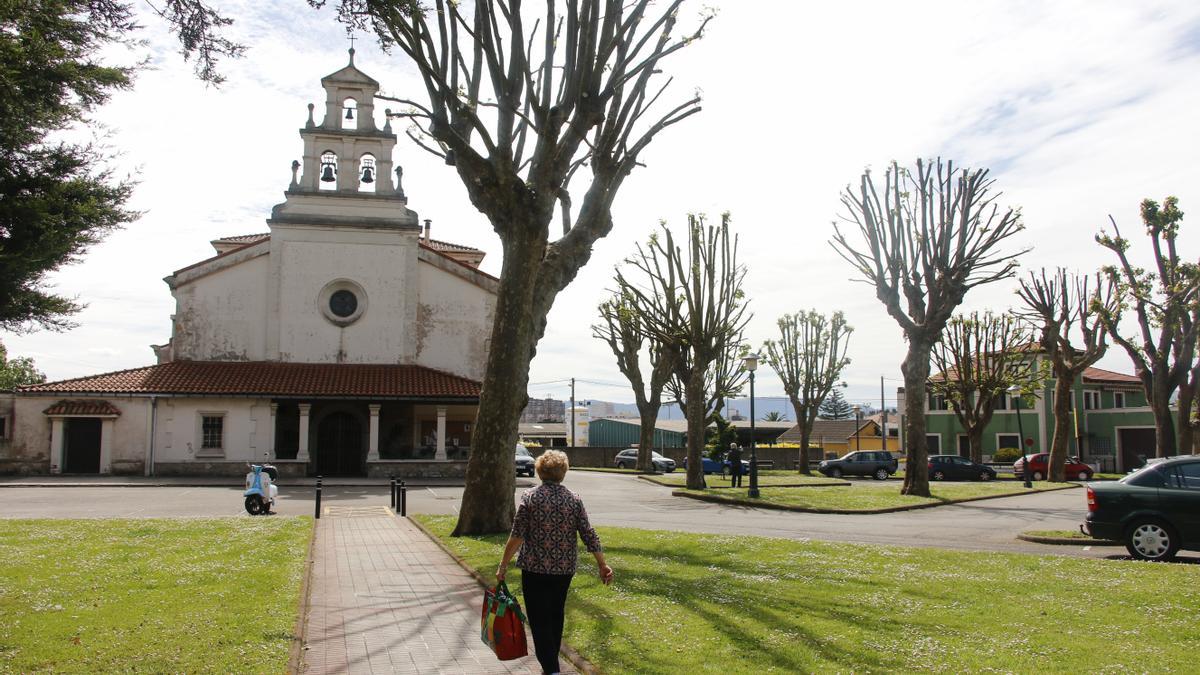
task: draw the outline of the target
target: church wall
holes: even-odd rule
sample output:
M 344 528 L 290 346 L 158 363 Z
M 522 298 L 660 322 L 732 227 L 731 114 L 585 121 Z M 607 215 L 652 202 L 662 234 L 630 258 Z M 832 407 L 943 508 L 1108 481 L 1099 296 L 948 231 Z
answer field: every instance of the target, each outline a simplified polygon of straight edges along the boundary
M 267 283 L 269 264 L 267 256 L 261 255 L 184 284 L 175 290 L 176 308 L 172 346 L 175 359 L 233 361 L 266 359 Z
M 0 443 L 0 473 L 49 473 L 52 460 L 51 435 L 52 420 L 42 412 L 63 398 L 20 396 L 14 399 L 9 422 L 12 426 L 7 443 Z M 144 473 L 149 419 L 149 399 L 135 398 L 104 398 L 121 411 L 121 415 L 112 421 L 112 437 L 110 443 L 109 474 L 139 475 Z
M 272 256 L 278 256 L 279 322 L 277 359 L 289 362 L 399 363 L 407 361 L 406 333 L 412 329 L 414 312 L 408 288 L 416 255 L 415 234 L 384 231 L 375 232 L 309 228 L 285 232 L 277 226 Z M 358 319 L 349 325 L 339 326 L 331 320 L 322 304 L 322 292 L 330 283 L 348 281 L 355 285 L 359 304 L 366 303 L 366 308 Z
M 494 294 L 447 271 L 428 264 L 419 264 L 419 296 L 414 333 L 415 345 L 415 362 L 419 365 L 446 371 L 478 381 L 483 379 L 495 306 Z
M 253 460 L 261 461 L 268 449 L 271 421 L 269 400 L 261 399 L 189 398 L 164 398 L 159 400 L 156 427 L 155 464 L 200 461 L 222 461 L 242 463 Z M 204 414 L 223 416 L 223 453 L 202 450 L 201 419 Z

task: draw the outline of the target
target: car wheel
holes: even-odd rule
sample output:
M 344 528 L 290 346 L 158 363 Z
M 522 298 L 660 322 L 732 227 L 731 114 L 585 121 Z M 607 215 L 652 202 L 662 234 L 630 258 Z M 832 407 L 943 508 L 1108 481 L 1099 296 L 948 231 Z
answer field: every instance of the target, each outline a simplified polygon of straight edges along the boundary
M 621 469 L 623 470 L 627 468 L 627 465 L 623 462 L 617 462 L 616 467 L 616 468 Z
M 1078 475 L 1078 481 L 1087 481 L 1091 479 L 1091 473 L 1085 470 L 1086 471 L 1080 471 Z
M 1032 480 L 1037 481 L 1043 480 L 1043 476 L 1041 472 L 1035 471 L 1032 475 Z
M 931 477 L 934 480 L 940 481 L 945 480 L 945 476 L 944 472 L 939 470 L 940 471 L 934 471 Z
M 1126 533 L 1126 547 L 1131 556 L 1138 559 L 1152 561 L 1164 561 L 1173 558 L 1179 547 L 1179 542 L 1172 531 L 1162 521 L 1152 520 L 1141 520 L 1134 523 Z
M 889 472 L 885 469 L 881 468 L 876 470 L 873 477 L 877 480 L 887 480 L 889 476 Z
M 842 472 L 840 468 L 834 467 L 829 472 L 829 476 L 833 478 L 842 478 Z
M 981 471 L 979 477 L 980 481 L 986 482 L 992 480 L 992 474 L 987 471 Z

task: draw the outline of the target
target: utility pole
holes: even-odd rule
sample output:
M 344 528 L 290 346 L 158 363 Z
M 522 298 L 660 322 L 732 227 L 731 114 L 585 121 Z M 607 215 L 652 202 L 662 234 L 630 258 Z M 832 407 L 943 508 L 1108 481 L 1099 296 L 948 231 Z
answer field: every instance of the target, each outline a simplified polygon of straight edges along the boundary
M 570 413 L 571 425 L 571 447 L 575 448 L 575 409 L 576 405 L 575 398 L 575 378 L 572 377 L 570 381 L 571 383 L 571 392 L 570 403 L 571 409 Z
M 887 427 L 888 415 L 886 407 L 884 383 L 884 377 L 880 376 L 881 398 L 881 403 L 882 423 L 881 427 L 882 445 L 883 451 L 887 452 Z

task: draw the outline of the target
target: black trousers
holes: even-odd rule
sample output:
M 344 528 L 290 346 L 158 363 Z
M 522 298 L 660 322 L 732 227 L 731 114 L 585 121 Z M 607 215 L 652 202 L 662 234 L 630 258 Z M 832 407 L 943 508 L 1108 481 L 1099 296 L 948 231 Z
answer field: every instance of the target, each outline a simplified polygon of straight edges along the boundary
M 522 582 L 525 611 L 533 637 L 536 657 L 544 673 L 548 675 L 559 672 L 558 655 L 561 643 L 564 623 L 565 604 L 569 588 L 573 575 L 542 574 L 522 570 Z
M 742 482 L 742 475 L 741 471 L 731 472 L 731 487 L 737 487 L 741 486 Z

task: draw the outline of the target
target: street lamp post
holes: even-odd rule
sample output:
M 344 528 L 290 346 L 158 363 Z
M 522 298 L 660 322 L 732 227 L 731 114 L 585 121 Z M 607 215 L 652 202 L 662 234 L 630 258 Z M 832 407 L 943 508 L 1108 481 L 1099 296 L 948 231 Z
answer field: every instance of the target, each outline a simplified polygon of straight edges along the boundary
M 750 394 L 750 428 L 751 432 L 750 447 L 751 454 L 750 461 L 750 485 L 748 491 L 748 497 L 757 499 L 760 495 L 758 487 L 757 459 L 756 452 L 754 394 L 755 373 L 759 356 L 753 352 L 743 356 L 743 365 L 749 374 Z
M 1020 386 L 1014 385 L 1008 389 L 1009 393 L 1014 395 L 1013 401 L 1017 419 L 1022 453 L 1022 471 L 1025 488 L 1032 488 L 1030 476 L 1031 472 L 1029 468 L 1028 460 L 1026 452 L 1026 444 L 1024 435 L 1020 410 L 1020 405 L 1022 397 Z

